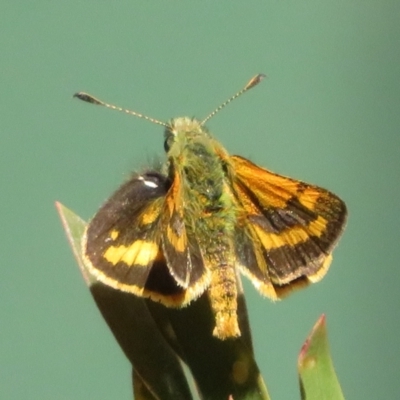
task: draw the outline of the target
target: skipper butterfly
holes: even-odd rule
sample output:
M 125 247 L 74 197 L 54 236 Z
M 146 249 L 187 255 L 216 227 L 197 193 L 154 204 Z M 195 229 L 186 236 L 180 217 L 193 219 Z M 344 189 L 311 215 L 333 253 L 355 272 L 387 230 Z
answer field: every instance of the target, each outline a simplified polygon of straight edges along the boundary
M 326 274 L 332 259 L 332 252 L 344 228 L 347 213 L 345 204 L 339 197 L 325 189 L 274 173 L 240 156 L 230 155 L 212 136 L 205 126 L 206 121 L 233 100 L 260 82 L 265 75 L 260 74 L 251 79 L 249 83 L 202 121 L 192 118 L 177 118 L 165 123 L 135 112 L 111 105 L 82 92 L 73 95 L 81 100 L 125 112 L 164 126 L 165 164 L 158 168 L 135 174 L 108 199 L 87 226 L 83 239 L 83 257 L 87 266 L 98 280 L 114 288 L 160 302 L 168 307 L 184 307 L 206 291 L 215 317 L 214 336 L 223 339 L 240 336 L 237 314 L 237 304 L 239 272 L 248 277 L 259 292 L 273 300 L 278 300 L 293 290 L 318 281 Z

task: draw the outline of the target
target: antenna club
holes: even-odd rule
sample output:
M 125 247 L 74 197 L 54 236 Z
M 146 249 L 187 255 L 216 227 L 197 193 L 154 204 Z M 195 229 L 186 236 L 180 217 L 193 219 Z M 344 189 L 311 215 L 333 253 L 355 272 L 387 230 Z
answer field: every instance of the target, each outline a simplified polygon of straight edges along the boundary
M 94 97 L 84 92 L 78 92 L 73 95 L 73 96 L 83 101 L 93 104 L 99 105 L 103 105 L 103 102 L 102 102 Z
M 260 73 L 252 78 L 245 87 L 244 90 L 248 90 L 259 84 L 266 76 L 265 74 Z
M 100 105 L 113 110 L 118 111 L 141 118 L 156 124 L 166 127 L 169 126 L 163 122 L 140 113 L 127 109 L 116 106 L 102 101 L 87 93 L 83 92 L 77 92 L 72 96 L 84 101 L 96 105 Z

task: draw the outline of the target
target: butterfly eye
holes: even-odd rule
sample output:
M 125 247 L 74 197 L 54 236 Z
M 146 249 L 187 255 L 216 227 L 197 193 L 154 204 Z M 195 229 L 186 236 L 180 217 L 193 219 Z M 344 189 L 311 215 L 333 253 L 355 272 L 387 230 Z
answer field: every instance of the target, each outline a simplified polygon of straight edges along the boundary
M 167 152 L 168 153 L 174 141 L 175 137 L 172 133 L 166 133 L 165 135 L 164 148 L 165 152 Z
M 166 153 L 169 151 L 170 147 L 170 142 L 169 138 L 166 138 L 164 142 L 164 149 Z

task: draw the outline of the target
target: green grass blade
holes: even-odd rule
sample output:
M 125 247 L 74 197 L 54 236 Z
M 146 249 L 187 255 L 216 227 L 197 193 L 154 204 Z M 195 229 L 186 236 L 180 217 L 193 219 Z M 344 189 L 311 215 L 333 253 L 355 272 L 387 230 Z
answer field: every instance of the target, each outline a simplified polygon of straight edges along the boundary
M 326 320 L 323 314 L 313 328 L 311 333 L 303 345 L 298 358 L 298 370 L 300 381 L 301 396 L 303 400 L 345 400 L 334 369 L 330 354 L 328 341 L 327 339 Z

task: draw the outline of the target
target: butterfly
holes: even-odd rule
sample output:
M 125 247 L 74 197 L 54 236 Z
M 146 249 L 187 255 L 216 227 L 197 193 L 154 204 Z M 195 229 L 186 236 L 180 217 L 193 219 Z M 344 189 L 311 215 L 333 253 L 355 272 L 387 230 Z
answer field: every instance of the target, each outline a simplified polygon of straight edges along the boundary
M 116 289 L 159 302 L 168 307 L 184 307 L 206 292 L 215 318 L 214 336 L 222 340 L 240 336 L 237 313 L 237 301 L 240 284 L 240 273 L 248 277 L 259 292 L 273 300 L 278 300 L 294 290 L 320 280 L 326 274 L 332 259 L 332 252 L 344 229 L 347 214 L 346 205 L 339 197 L 325 189 L 271 172 L 238 155 L 229 155 L 220 143 L 215 140 L 204 124 L 230 102 L 259 83 L 265 75 L 258 74 L 244 88 L 229 99 L 202 121 L 186 117 L 177 118 L 165 123 L 132 111 L 111 105 L 81 91 L 74 96 L 84 101 L 132 114 L 163 126 L 166 161 L 162 166 L 132 175 L 105 203 L 89 223 L 82 239 L 83 257 L 88 268 L 98 280 Z

